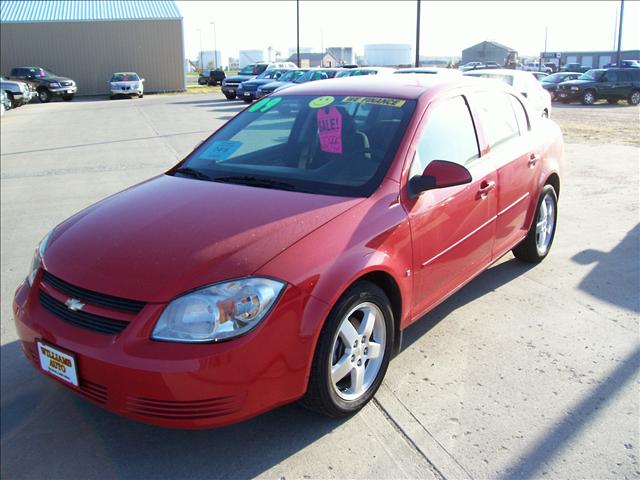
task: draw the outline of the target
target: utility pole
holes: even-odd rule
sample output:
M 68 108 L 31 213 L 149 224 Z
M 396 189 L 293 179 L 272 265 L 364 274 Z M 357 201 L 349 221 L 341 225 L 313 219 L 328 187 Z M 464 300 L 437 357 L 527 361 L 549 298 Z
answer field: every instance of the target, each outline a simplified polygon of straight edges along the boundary
M 201 29 L 197 29 L 198 33 L 199 31 L 200 39 L 200 72 L 202 73 L 204 69 L 203 68 L 203 61 L 202 42 L 202 31 Z
M 539 61 L 539 71 L 542 71 L 543 61 L 545 53 L 546 55 L 547 49 L 547 42 L 548 26 L 545 26 L 545 33 L 544 48 L 543 55 L 541 55 L 541 57 Z
M 623 25 L 624 4 L 624 0 L 621 0 L 620 7 L 620 14 L 618 34 L 617 56 L 616 57 L 616 66 L 620 69 L 621 63 L 621 44 Z
M 214 67 L 217 71 L 218 67 L 217 58 L 216 33 L 215 22 L 210 22 L 211 25 L 213 25 L 213 29 L 214 49 Z
M 416 49 L 415 66 L 416 68 L 420 66 L 420 14 L 421 0 L 417 0 L 417 15 L 416 38 Z
M 296 7 L 297 27 L 297 65 L 299 69 L 301 64 L 300 61 L 300 42 L 299 38 L 300 34 L 299 23 L 299 0 L 296 0 Z
M 616 47 L 616 40 L 618 27 L 619 15 L 619 8 L 620 7 L 616 6 L 616 13 L 614 26 L 613 35 L 613 43 L 612 52 L 614 52 L 617 50 Z

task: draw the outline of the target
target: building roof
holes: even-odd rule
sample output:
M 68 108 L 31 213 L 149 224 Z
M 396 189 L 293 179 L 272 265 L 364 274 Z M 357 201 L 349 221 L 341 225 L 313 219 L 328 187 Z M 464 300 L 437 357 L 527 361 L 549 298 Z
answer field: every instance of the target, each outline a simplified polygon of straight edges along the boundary
M 0 12 L 0 23 L 34 23 L 57 22 L 104 21 L 116 21 L 166 19 L 181 19 L 182 17 L 174 1 L 160 0 L 128 1 L 118 0 L 82 1 L 60 0 L 2 0 Z
M 494 41 L 484 41 L 467 48 L 463 50 L 463 52 L 470 49 L 481 46 L 484 44 L 489 44 L 508 51 L 515 51 L 515 49 L 513 49 L 507 46 Z

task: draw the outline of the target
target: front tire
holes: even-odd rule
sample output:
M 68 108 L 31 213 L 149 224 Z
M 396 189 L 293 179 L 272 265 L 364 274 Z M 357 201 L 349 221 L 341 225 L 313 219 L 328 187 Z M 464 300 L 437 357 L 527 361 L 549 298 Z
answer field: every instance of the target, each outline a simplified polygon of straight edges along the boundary
M 307 391 L 300 402 L 304 407 L 333 418 L 338 418 L 350 415 L 358 411 L 374 396 L 384 377 L 390 360 L 394 338 L 393 315 L 388 297 L 380 287 L 368 281 L 359 281 L 350 287 L 338 301 L 327 318 L 319 337 L 311 369 Z
M 40 102 L 43 103 L 47 103 L 51 101 L 51 93 L 45 88 L 41 88 L 38 92 L 38 97 Z
M 234 100 L 236 98 L 236 94 L 232 94 L 224 93 L 225 97 L 229 100 Z
M 555 235 L 557 220 L 557 195 L 553 186 L 548 184 L 542 189 L 538 202 L 535 215 L 528 233 L 524 240 L 511 251 L 517 259 L 532 263 L 539 263 L 547 256 L 551 248 Z
M 595 103 L 596 99 L 596 95 L 594 91 L 592 90 L 588 90 L 583 93 L 582 98 L 582 104 L 587 105 L 592 105 Z
M 74 96 L 74 94 L 67 94 L 69 95 L 64 95 L 62 96 L 63 100 L 68 102 L 73 100 Z
M 636 90 L 632 92 L 631 92 L 627 100 L 630 105 L 636 105 L 640 104 L 640 90 Z

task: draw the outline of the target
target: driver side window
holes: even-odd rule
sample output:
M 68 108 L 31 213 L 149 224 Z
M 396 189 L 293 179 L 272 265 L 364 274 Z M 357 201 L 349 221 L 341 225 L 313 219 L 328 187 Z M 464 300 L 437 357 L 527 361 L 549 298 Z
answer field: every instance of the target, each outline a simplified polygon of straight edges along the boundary
M 475 130 L 469 109 L 465 100 L 462 95 L 436 103 L 429 115 L 427 123 L 422 132 L 414 159 L 411 168 L 410 175 L 421 175 L 432 160 L 442 160 L 456 163 L 464 166 L 469 162 L 479 157 L 479 149 Z

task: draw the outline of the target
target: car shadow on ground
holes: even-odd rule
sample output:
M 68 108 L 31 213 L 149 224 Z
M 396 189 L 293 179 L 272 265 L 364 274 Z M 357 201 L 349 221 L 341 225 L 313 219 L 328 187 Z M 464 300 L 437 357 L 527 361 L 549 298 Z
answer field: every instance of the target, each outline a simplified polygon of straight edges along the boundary
M 110 413 L 78 397 L 64 387 L 38 373 L 23 356 L 19 342 L 15 341 L 1 347 L 2 371 L 1 430 L 2 478 L 185 478 L 250 478 L 258 475 L 281 462 L 341 425 L 346 420 L 332 420 L 306 410 L 296 404 L 282 407 L 240 424 L 212 430 L 175 430 L 142 424 Z
M 620 307 L 636 312 L 640 312 L 640 299 L 638 295 L 640 291 L 640 276 L 637 269 L 640 264 L 640 255 L 638 248 L 640 241 L 640 224 L 637 224 L 614 249 L 608 252 L 599 251 L 591 249 L 584 250 L 571 257 L 574 262 L 584 265 L 595 264 L 589 274 L 585 276 L 579 284 L 579 288 L 594 297 Z M 620 284 L 624 284 L 628 288 L 620 288 Z M 611 279 L 617 279 L 613 283 Z
M 450 314 L 459 308 L 510 282 L 534 268 L 536 264 L 526 263 L 511 257 L 511 259 L 498 264 L 485 271 L 444 302 L 413 323 L 403 331 L 402 348 L 403 352 Z

